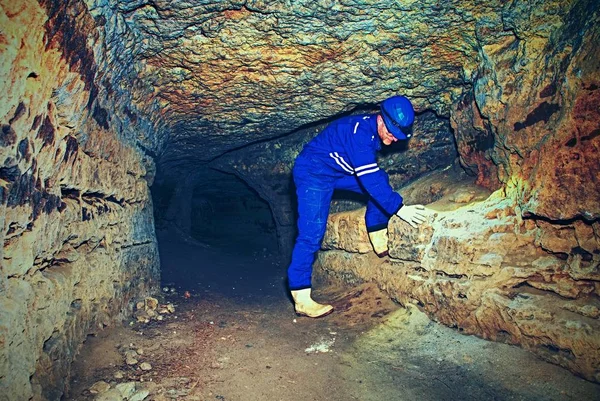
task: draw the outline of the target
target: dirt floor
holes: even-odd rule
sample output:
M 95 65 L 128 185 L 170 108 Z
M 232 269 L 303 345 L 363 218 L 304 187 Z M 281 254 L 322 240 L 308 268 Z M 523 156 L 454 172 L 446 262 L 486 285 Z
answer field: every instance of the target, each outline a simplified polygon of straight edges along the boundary
M 321 289 L 316 298 L 332 301 L 337 312 L 322 319 L 296 318 L 285 288 L 285 269 L 265 250 L 254 252 L 236 246 L 226 252 L 215 246 L 200 246 L 176 242 L 171 238 L 159 237 L 163 274 L 163 285 L 155 315 L 147 324 L 132 317 L 121 326 L 89 337 L 75 363 L 73 379 L 67 400 L 151 400 L 290 401 L 329 400 L 333 401 L 432 400 L 600 400 L 600 386 L 574 376 L 562 368 L 544 362 L 518 347 L 485 341 L 432 322 L 415 308 L 401 309 L 370 283 L 346 288 L 333 285 Z M 169 314 L 164 306 L 174 305 L 174 312 Z

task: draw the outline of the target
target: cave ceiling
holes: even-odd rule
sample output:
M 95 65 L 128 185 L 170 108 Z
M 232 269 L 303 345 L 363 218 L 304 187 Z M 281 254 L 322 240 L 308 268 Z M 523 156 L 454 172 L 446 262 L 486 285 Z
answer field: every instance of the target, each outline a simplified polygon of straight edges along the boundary
M 514 33 L 502 18 L 504 2 L 494 1 L 476 5 L 472 2 L 406 1 L 168 1 L 164 0 L 144 1 L 86 0 L 87 5 L 97 24 L 103 27 L 106 64 L 121 91 L 132 92 L 132 102 L 137 109 L 159 115 L 169 136 L 168 144 L 161 154 L 160 163 L 173 171 L 184 170 L 213 159 L 230 150 L 255 142 L 288 134 L 301 127 L 362 107 L 371 107 L 387 97 L 399 93 L 410 95 L 419 111 L 429 109 L 447 117 L 453 101 L 471 82 L 479 61 L 478 49 L 488 41 L 514 41 Z M 160 106 L 151 111 L 148 104 Z

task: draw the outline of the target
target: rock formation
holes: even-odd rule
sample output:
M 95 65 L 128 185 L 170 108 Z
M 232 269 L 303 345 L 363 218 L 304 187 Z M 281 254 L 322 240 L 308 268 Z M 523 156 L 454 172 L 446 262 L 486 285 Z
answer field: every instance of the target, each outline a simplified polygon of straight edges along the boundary
M 372 254 L 365 227 L 361 224 L 365 210 L 339 213 L 331 217 L 319 262 L 322 272 L 356 282 L 375 281 L 401 304 L 415 303 L 438 321 L 462 331 L 489 339 L 522 345 L 549 361 L 563 365 L 590 380 L 598 381 L 598 361 L 600 304 L 595 296 L 598 278 L 593 260 L 583 261 L 580 257 L 585 250 L 575 251 L 564 249 L 567 243 L 579 243 L 592 252 L 598 248 L 597 226 L 575 221 L 566 226 L 554 227 L 549 223 L 541 224 L 532 219 L 523 219 L 518 213 L 519 208 L 514 199 L 507 198 L 502 191 L 497 191 L 484 201 L 472 202 L 456 187 L 430 206 L 434 212 L 425 223 L 416 230 L 394 217 L 389 226 L 390 257 L 381 259 Z M 446 183 L 447 177 L 423 183 L 415 182 L 416 188 L 406 188 L 410 202 L 417 196 L 426 197 L 432 183 Z M 546 246 L 561 243 L 566 256 L 555 256 Z
M 348 204 L 338 200 L 319 261 L 323 270 L 350 280 L 375 280 L 400 302 L 414 302 L 441 322 L 484 337 L 520 344 L 590 380 L 600 381 L 599 308 L 600 220 L 600 62 L 597 56 L 600 42 L 599 3 L 591 0 L 513 2 L 350 0 L 289 1 L 233 0 L 226 1 L 0 0 L 0 125 L 0 221 L 2 241 L 0 283 L 0 399 L 58 399 L 64 391 L 70 364 L 86 335 L 112 323 L 138 299 L 155 289 L 159 270 L 150 190 L 155 179 L 175 197 L 161 198 L 159 215 L 188 231 L 194 198 L 216 169 L 237 175 L 270 205 L 282 253 L 290 250 L 294 233 L 295 207 L 289 172 L 298 150 L 327 122 L 343 114 L 376 111 L 377 102 L 400 92 L 412 98 L 418 114 L 412 141 L 381 156 L 380 162 L 390 174 L 392 185 L 412 201 L 433 202 L 438 214 L 416 232 L 393 220 L 390 226 L 390 258 L 378 259 L 371 254 L 362 226 L 362 211 L 348 211 Z M 467 185 L 460 168 L 494 195 L 483 201 L 481 190 Z M 434 204 L 451 198 L 458 204 L 478 202 L 458 208 Z M 404 186 L 421 177 L 420 186 Z
M 119 320 L 133 299 L 154 290 L 159 276 L 158 257 L 149 189 L 155 169 L 151 150 L 157 142 L 136 139 L 152 133 L 156 123 L 135 114 L 131 95 L 113 87 L 109 77 L 100 78 L 109 71 L 96 55 L 104 47 L 93 20 L 82 3 L 66 2 L 42 4 L 26 1 L 3 1 L 0 5 L 0 69 L 3 100 L 0 104 L 2 131 L 0 151 L 0 220 L 2 241 L 0 287 L 0 400 L 59 399 L 65 390 L 72 360 L 87 335 Z

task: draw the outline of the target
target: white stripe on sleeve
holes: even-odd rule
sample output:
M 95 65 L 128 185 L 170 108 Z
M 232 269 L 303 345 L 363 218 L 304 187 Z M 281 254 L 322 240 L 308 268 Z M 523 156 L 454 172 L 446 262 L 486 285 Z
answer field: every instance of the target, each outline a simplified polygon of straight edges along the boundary
M 357 122 L 354 128 L 353 134 L 354 133 L 355 135 L 359 126 L 359 122 Z
M 371 173 L 373 173 L 380 170 L 379 169 L 378 167 L 368 170 L 365 170 L 361 171 L 356 174 L 357 178 L 359 176 L 365 175 Z
M 371 163 L 373 164 L 369 164 L 357 167 L 355 170 L 357 172 L 361 171 L 362 170 L 369 169 L 375 167 L 377 167 L 377 163 Z
M 345 161 L 343 157 L 339 156 L 340 155 L 336 152 L 334 152 L 335 157 L 339 159 L 340 162 L 345 165 L 348 171 L 354 172 L 354 169 Z
M 329 154 L 342 169 L 351 174 L 353 174 L 354 170 L 345 162 L 343 158 L 338 155 L 336 151 L 335 153 L 331 153 Z

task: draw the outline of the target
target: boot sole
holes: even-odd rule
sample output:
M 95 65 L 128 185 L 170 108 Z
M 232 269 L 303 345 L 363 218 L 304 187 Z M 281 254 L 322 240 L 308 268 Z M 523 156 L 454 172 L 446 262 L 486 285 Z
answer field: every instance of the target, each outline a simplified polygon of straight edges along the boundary
M 305 313 L 299 312 L 295 312 L 298 317 L 302 317 L 319 318 L 324 317 L 332 313 L 333 313 L 334 309 L 332 307 L 332 309 L 320 315 L 316 316 L 311 316 Z

